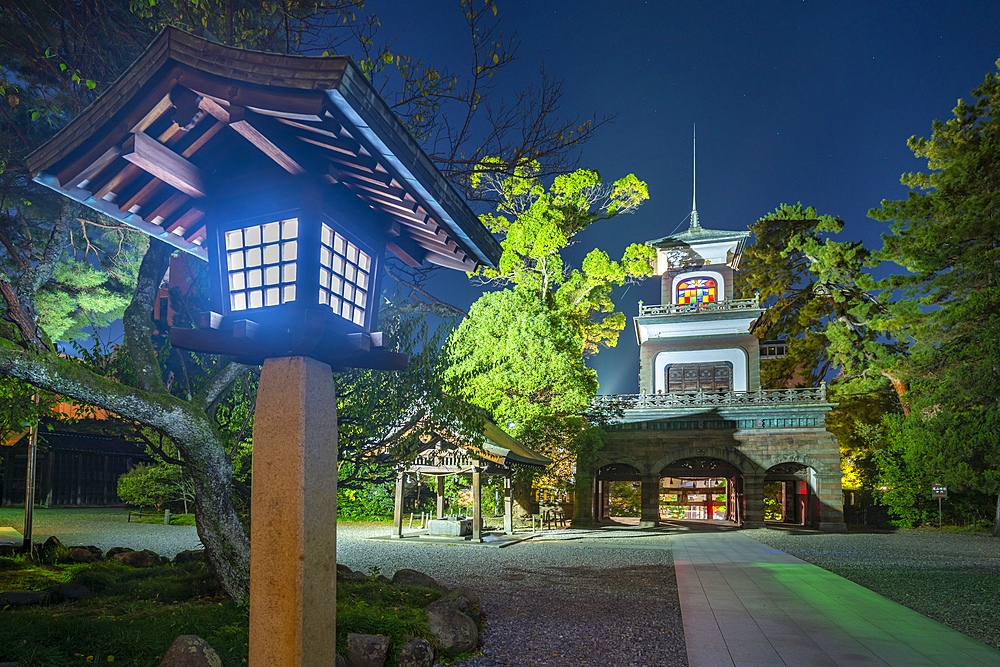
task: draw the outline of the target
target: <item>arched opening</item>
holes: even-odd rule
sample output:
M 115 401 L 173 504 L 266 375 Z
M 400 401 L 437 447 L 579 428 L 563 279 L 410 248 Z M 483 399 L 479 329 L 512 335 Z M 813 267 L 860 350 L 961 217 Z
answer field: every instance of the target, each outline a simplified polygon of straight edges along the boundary
M 765 521 L 789 524 L 808 525 L 814 518 L 819 516 L 818 498 L 815 492 L 815 469 L 798 462 L 782 462 L 771 467 L 767 470 L 764 480 L 764 507 Z
M 664 520 L 696 520 L 740 523 L 746 512 L 744 487 L 742 471 L 730 462 L 710 457 L 691 457 L 674 461 L 660 470 L 659 495 L 660 517 Z
M 623 518 L 639 518 L 640 514 L 641 475 L 637 469 L 631 465 L 620 463 L 612 463 L 599 468 L 595 477 L 596 485 L 596 509 L 594 516 L 597 521 L 611 520 Z

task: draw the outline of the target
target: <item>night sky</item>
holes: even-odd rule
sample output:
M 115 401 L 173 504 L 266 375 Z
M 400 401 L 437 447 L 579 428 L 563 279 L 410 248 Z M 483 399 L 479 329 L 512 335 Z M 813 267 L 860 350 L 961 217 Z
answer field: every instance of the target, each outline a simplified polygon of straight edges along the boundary
M 933 119 L 948 120 L 957 100 L 981 83 L 1000 55 L 1000 1 L 888 2 L 771 1 L 767 2 L 617 2 L 561 1 L 497 2 L 505 31 L 518 33 L 520 58 L 503 75 L 512 87 L 537 82 L 542 61 L 549 75 L 564 80 L 563 113 L 568 116 L 617 115 L 581 152 L 579 166 L 598 170 L 607 182 L 631 172 L 649 184 L 650 200 L 631 216 L 599 224 L 579 236 L 575 262 L 596 245 L 616 259 L 628 244 L 658 238 L 679 230 L 691 209 L 692 181 L 691 145 L 692 125 L 698 123 L 698 211 L 703 227 L 740 230 L 784 203 L 800 202 L 846 220 L 840 240 L 860 240 L 877 249 L 884 226 L 866 217 L 883 200 L 906 197 L 900 174 L 926 168 L 905 146 L 910 135 L 929 136 Z M 369 0 L 365 9 L 379 15 L 386 35 L 402 31 L 396 49 L 459 70 L 469 51 L 467 29 L 454 0 L 437 0 L 409 3 Z M 638 353 L 631 318 L 615 349 L 603 350 L 588 362 L 599 372 L 600 393 L 637 393 Z M 482 292 L 457 272 L 446 271 L 432 286 L 438 296 L 466 308 Z M 630 318 L 637 312 L 637 301 L 659 302 L 656 279 L 616 291 L 615 302 Z

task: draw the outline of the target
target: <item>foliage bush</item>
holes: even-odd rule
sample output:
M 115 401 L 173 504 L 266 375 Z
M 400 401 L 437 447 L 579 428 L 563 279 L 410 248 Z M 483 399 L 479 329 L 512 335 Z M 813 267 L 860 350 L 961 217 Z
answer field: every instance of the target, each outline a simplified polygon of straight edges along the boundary
M 394 491 L 387 485 L 371 484 L 359 489 L 338 488 L 338 506 L 337 511 L 338 519 L 350 521 L 383 520 L 387 518 L 392 518 L 394 507 Z
M 637 516 L 640 512 L 640 484 L 637 482 L 620 482 L 613 483 L 610 501 L 610 516 L 614 517 L 629 516 Z
M 166 464 L 140 464 L 120 477 L 118 481 L 118 495 L 124 502 L 143 507 L 154 507 L 161 511 L 167 505 L 191 500 L 193 496 L 193 485 L 186 471 L 179 466 Z

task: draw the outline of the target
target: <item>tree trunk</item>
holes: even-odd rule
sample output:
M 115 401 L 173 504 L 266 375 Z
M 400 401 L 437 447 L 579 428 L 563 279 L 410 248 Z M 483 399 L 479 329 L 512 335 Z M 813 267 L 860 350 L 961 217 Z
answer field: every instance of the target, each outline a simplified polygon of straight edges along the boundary
M 250 539 L 232 504 L 232 467 L 226 458 L 223 442 L 217 442 L 207 447 L 198 447 L 205 455 L 191 461 L 196 469 L 192 470 L 196 496 L 195 516 L 198 535 L 205 547 L 210 566 L 225 591 L 235 602 L 244 602 L 249 599 Z
M 530 516 L 532 513 L 532 504 L 531 496 L 532 484 L 532 476 L 516 476 L 513 481 L 512 493 L 514 502 L 513 512 L 515 517 Z
M 909 399 L 905 396 L 909 388 L 908 382 L 887 372 L 882 375 L 889 380 L 893 387 L 896 393 L 905 416 L 908 417 L 911 411 Z

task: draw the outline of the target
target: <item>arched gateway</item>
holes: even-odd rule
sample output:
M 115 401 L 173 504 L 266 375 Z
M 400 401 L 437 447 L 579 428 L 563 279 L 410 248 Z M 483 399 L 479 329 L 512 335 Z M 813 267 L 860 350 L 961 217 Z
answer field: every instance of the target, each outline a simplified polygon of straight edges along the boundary
M 657 251 L 657 271 L 661 277 L 661 305 L 640 305 L 634 323 L 640 350 L 640 394 L 598 397 L 598 404 L 621 412 L 608 432 L 608 442 L 589 463 L 578 462 L 575 525 L 588 525 L 606 518 L 611 483 L 624 480 L 641 481 L 641 524 L 654 525 L 663 517 L 681 512 L 731 521 L 750 528 L 765 525 L 765 486 L 772 516 L 826 530 L 844 530 L 839 447 L 836 437 L 825 429 L 825 416 L 834 406 L 826 400 L 826 388 L 760 390 L 761 342 L 752 332 L 763 311 L 757 299 L 733 300 L 733 276 L 749 233 L 703 229 L 694 209 L 689 230 L 650 243 Z

